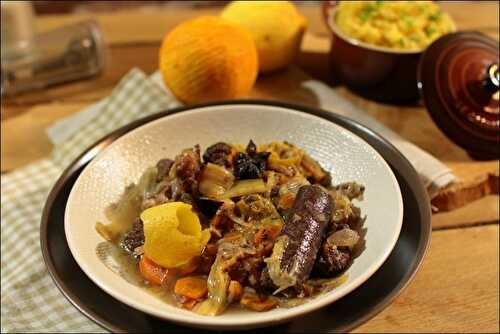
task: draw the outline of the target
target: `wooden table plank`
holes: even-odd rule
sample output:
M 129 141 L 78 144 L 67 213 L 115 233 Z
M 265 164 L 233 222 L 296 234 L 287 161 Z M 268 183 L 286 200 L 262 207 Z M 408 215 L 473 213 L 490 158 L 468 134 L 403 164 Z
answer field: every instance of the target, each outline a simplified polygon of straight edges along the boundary
M 154 42 L 160 41 L 165 33 L 181 22 L 192 17 L 203 15 L 217 15 L 222 7 L 198 7 L 194 10 L 192 6 L 174 5 L 170 7 L 153 8 L 141 10 L 141 18 L 137 18 L 137 11 L 129 9 L 117 12 L 105 14 L 79 14 L 68 17 L 68 15 L 46 15 L 40 18 L 37 23 L 38 30 L 45 31 L 77 21 L 93 18 L 100 24 L 108 45 Z M 493 36 L 498 36 L 498 25 L 494 25 L 499 19 L 498 12 L 499 4 L 495 1 L 451 2 L 440 3 L 443 10 L 450 14 L 457 24 L 458 29 L 469 29 L 482 31 Z M 318 36 L 328 36 L 328 31 L 320 15 L 320 7 L 315 5 L 303 5 L 298 7 L 300 12 L 308 19 L 308 31 Z M 133 22 L 133 25 L 124 25 L 123 22 Z
M 499 195 L 490 195 L 452 211 L 435 214 L 432 217 L 432 221 L 433 229 L 437 230 L 447 228 L 453 228 L 490 223 L 498 224 L 500 215 L 499 210 Z
M 499 332 L 499 326 L 499 269 L 498 264 L 499 258 L 498 225 L 449 230 L 433 232 L 431 246 L 420 270 L 413 281 L 407 288 L 392 304 L 373 319 L 355 330 L 356 333 L 371 332 Z
M 48 156 L 52 150 L 53 146 L 46 133 L 46 128 L 52 124 L 57 120 L 81 110 L 89 103 L 55 103 L 43 105 L 33 107 L 28 111 L 17 117 L 1 122 L 1 171 L 8 171 L 27 164 L 34 161 Z

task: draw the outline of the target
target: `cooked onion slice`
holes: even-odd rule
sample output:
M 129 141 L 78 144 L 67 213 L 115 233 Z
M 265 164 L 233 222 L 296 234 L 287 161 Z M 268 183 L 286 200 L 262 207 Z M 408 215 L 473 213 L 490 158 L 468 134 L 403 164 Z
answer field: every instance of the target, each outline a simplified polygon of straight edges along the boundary
M 360 238 L 357 232 L 353 230 L 348 228 L 343 229 L 335 232 L 328 237 L 327 242 L 338 247 L 347 247 L 351 249 L 356 245 Z
M 234 184 L 232 188 L 231 188 L 222 195 L 221 198 L 226 199 L 237 197 L 245 195 L 263 193 L 267 191 L 266 185 L 262 179 L 251 179 L 249 180 L 242 180 L 238 181 Z
M 199 187 L 199 191 L 201 194 L 210 198 L 217 198 L 224 194 L 228 189 L 230 189 L 234 182 L 234 178 L 233 174 L 223 167 L 210 163 L 208 163 L 203 169 L 201 173 Z

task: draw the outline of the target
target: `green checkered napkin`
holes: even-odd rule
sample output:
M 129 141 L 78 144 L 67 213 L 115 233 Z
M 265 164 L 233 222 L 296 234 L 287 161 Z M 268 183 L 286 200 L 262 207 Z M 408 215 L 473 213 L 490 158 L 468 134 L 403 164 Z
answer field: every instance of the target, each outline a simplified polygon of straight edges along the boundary
M 77 132 L 55 147 L 51 158 L 42 160 L 1 177 L 1 332 L 103 332 L 104 330 L 87 318 L 71 305 L 54 284 L 48 273 L 43 261 L 39 241 L 39 232 L 42 210 L 49 192 L 57 179 L 67 165 L 98 139 L 135 119 L 178 105 L 176 101 L 159 86 L 138 69 L 132 69 L 121 81 L 107 98 L 94 106 L 93 117 L 84 124 L 80 124 Z

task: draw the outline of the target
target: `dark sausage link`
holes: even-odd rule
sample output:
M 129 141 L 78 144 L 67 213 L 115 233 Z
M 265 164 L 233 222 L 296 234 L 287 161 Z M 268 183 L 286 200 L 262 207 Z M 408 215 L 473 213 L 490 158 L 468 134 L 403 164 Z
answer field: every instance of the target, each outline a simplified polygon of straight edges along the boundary
M 290 279 L 289 282 L 294 282 L 296 287 L 308 279 L 324 237 L 329 222 L 331 218 L 332 208 L 332 202 L 328 193 L 319 186 L 315 185 L 305 185 L 300 188 L 293 205 L 285 221 L 285 224 L 279 237 L 285 240 L 279 264 L 279 272 L 284 273 Z M 271 278 L 276 285 L 281 288 L 285 288 L 284 283 L 271 274 L 277 270 L 270 270 Z M 273 250 L 273 256 L 279 256 L 278 254 L 274 254 L 278 247 Z

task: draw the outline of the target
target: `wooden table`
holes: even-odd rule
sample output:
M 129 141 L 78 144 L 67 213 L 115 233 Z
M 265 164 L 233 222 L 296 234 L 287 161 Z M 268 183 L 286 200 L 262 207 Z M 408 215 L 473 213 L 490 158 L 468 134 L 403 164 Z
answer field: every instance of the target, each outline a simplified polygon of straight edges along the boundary
M 456 210 L 434 215 L 431 247 L 416 278 L 394 303 L 374 318 L 354 331 L 358 332 L 403 331 L 499 332 L 499 286 L 498 195 L 491 195 Z M 93 16 L 101 25 L 108 48 L 108 67 L 100 77 L 31 93 L 9 100 L 2 101 L 1 126 L 1 172 L 6 173 L 47 155 L 52 147 L 45 133 L 46 127 L 63 117 L 75 112 L 107 95 L 122 76 L 134 66 L 152 74 L 157 68 L 157 56 L 159 44 L 165 32 L 187 18 L 203 14 L 216 14 L 220 8 L 193 8 L 178 6 L 167 10 L 123 11 L 113 14 L 101 14 Z M 341 86 L 337 90 L 404 137 L 442 160 L 458 174 L 465 177 L 488 170 L 498 171 L 498 161 L 473 162 L 462 149 L 453 144 L 438 130 L 422 106 L 402 107 L 384 105 L 364 100 Z M 314 95 L 299 85 L 311 77 L 329 82 L 327 55 L 329 45 L 328 34 L 321 20 L 319 8 L 315 5 L 306 5 L 299 8 L 308 19 L 309 25 L 296 66 L 278 73 L 260 77 L 250 96 L 317 105 Z M 444 3 L 443 7 L 456 21 L 459 29 L 479 30 L 498 39 L 498 2 L 477 2 L 473 3 Z M 44 16 L 37 19 L 37 27 L 41 31 L 91 17 L 89 14 Z M 446 144 L 440 146 L 434 145 L 438 138 Z

